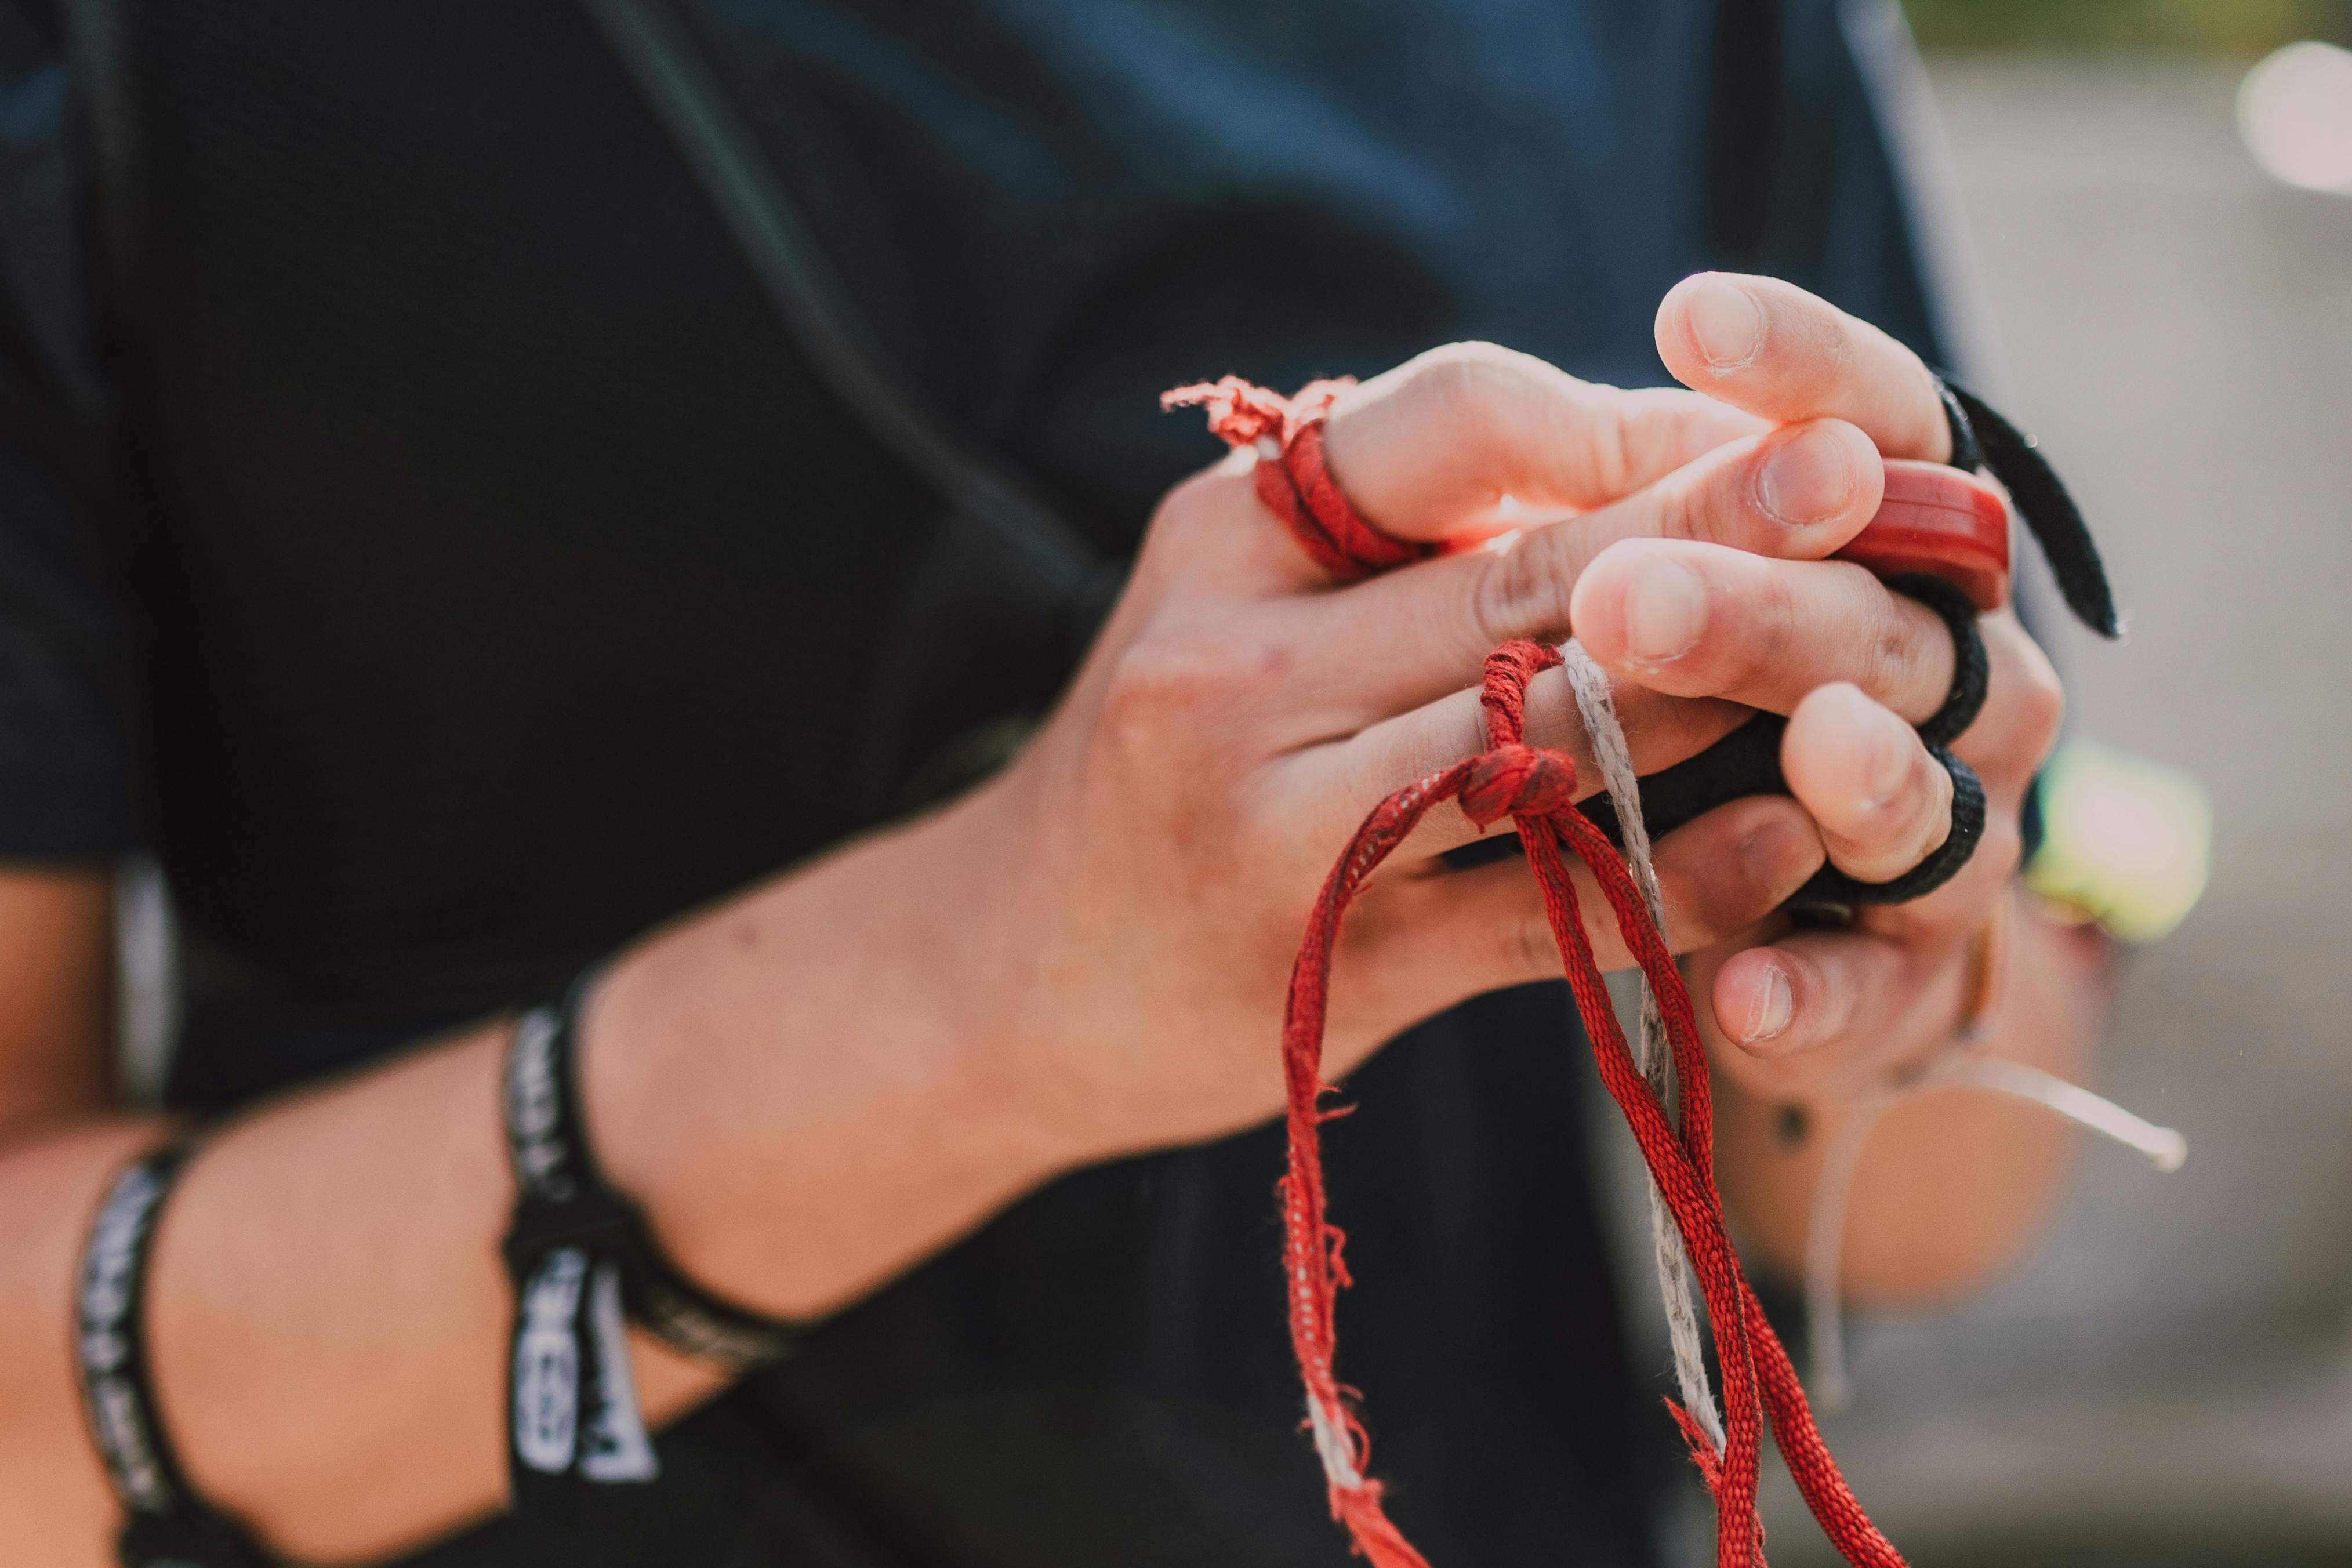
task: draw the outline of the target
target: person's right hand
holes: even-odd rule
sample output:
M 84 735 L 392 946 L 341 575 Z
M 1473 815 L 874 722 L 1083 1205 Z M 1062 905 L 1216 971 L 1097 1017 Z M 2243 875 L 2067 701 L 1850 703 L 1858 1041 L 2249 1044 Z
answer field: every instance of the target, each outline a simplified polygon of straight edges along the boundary
M 1518 527 L 1515 549 L 1465 549 L 1352 587 L 1332 588 L 1255 496 L 1244 456 L 1185 482 L 1159 509 L 1129 586 L 1064 702 L 1006 774 L 930 826 L 942 893 L 972 912 L 971 939 L 950 963 L 993 1051 L 1037 1074 L 1028 1096 L 1057 1119 L 1076 1159 L 1217 1134 L 1271 1114 L 1282 1102 L 1276 1039 L 1290 963 L 1317 889 L 1357 822 L 1387 793 L 1485 747 L 1475 688 L 1486 654 L 1508 637 L 1563 638 L 1578 574 L 1610 542 L 1630 537 L 1694 538 L 1780 558 L 1821 558 L 1843 545 L 1876 510 L 1884 478 L 1877 451 L 1855 425 L 1827 418 L 1778 427 L 1686 391 L 1628 392 L 1584 384 L 1525 355 L 1472 344 L 1436 351 L 1342 395 L 1331 413 L 1325 452 L 1334 477 L 1367 520 L 1397 535 L 1461 542 Z M 1451 805 L 1434 815 L 1368 887 L 1344 929 L 1335 967 L 1326 1071 L 1336 1078 L 1409 1025 L 1473 994 L 1561 973 L 1534 881 L 1516 860 L 1455 871 L 1438 857 L 1478 832 Z M 1656 859 L 1677 947 L 1702 947 L 1761 919 L 1822 863 L 1821 837 L 1796 800 L 1759 796 L 1723 806 L 1662 840 Z M 1697 752 L 1748 713 L 1721 700 L 1675 699 L 1622 682 L 1615 695 L 1641 772 Z M 1528 740 L 1575 756 L 1583 794 L 1599 784 L 1564 677 L 1552 670 L 1530 689 Z M 1628 962 L 1596 894 L 1584 885 L 1603 965 Z

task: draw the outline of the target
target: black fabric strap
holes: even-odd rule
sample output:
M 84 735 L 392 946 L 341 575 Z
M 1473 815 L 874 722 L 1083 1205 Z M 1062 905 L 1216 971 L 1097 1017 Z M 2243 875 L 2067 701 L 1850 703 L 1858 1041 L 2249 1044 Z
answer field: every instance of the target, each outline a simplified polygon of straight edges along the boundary
M 1915 728 L 1931 757 L 1951 775 L 1953 788 L 1949 832 L 1940 846 L 1904 875 L 1885 882 L 1864 883 L 1826 864 L 1789 902 L 1790 911 L 1815 923 L 1842 923 L 1862 906 L 1904 903 L 1926 896 L 1950 879 L 1971 858 L 1985 826 L 1987 805 L 1979 776 L 1948 749 L 1981 712 L 1989 690 L 1989 657 L 1979 631 L 1976 607 L 1956 586 L 1930 574 L 1904 574 L 1885 579 L 1886 587 L 1926 605 L 1943 620 L 1953 638 L 1955 663 L 1952 683 L 1940 708 Z
M 1968 861 L 1983 829 L 1986 807 L 1981 782 L 1948 749 L 1974 720 L 1987 700 L 1990 669 L 1974 607 L 1958 589 L 1936 577 L 1906 574 L 1886 584 L 1933 608 L 1952 632 L 1956 655 L 1953 685 L 1939 710 L 1918 727 L 1922 741 L 1953 779 L 1952 827 L 1942 846 L 1905 876 L 1885 883 L 1863 883 L 1826 867 L 1786 907 L 1804 919 L 1845 921 L 1861 906 L 1909 901 L 1940 887 Z M 1990 469 L 2007 488 L 2016 510 L 2046 554 L 2066 605 L 2088 626 L 2109 637 L 2119 634 L 2119 621 L 2103 563 L 2078 508 L 2033 441 L 1979 399 L 1939 374 L 1934 379 L 1949 430 L 1952 467 Z M 1653 837 L 1661 836 L 1719 805 L 1753 794 L 1787 793 L 1778 757 L 1785 720 L 1759 713 L 1706 752 L 1641 779 L 1643 813 Z M 1604 794 L 1579 807 L 1620 844 L 1622 835 L 1614 804 Z
M 2042 549 L 2064 603 L 2083 623 L 2106 638 L 2120 637 L 2121 621 L 2099 552 L 2080 510 L 2062 479 L 2040 452 L 2038 443 L 1968 390 L 1939 375 L 1935 379 L 1953 438 L 1952 466 L 1971 469 L 1988 468 L 2008 490 L 2015 510 Z
M 1930 755 L 1953 776 L 1952 828 L 1942 845 L 1911 871 L 1885 883 L 1864 883 L 1825 865 L 1784 907 L 1810 923 L 1843 923 L 1862 906 L 1906 902 L 1937 889 L 1967 863 L 1982 834 L 1987 807 L 1980 780 L 1948 749 L 1979 714 L 1989 691 L 1989 659 L 1973 604 L 1954 586 L 1932 576 L 1906 574 L 1887 580 L 1886 586 L 1927 605 L 1944 621 L 1952 637 L 1956 660 L 1952 683 L 1941 707 L 1916 729 Z M 1751 795 L 1788 793 L 1778 755 L 1786 719 L 1760 712 L 1706 752 L 1641 779 L 1644 819 L 1653 837 L 1661 837 L 1717 805 Z M 1604 793 L 1581 803 L 1578 808 L 1622 847 L 1622 828 L 1614 803 Z
M 1788 901 L 1789 910 L 1811 923 L 1843 924 L 1861 907 L 1905 903 L 1925 896 L 1947 883 L 1969 861 L 1981 837 L 1986 820 L 1987 804 L 1981 782 L 1971 767 L 1943 746 L 1928 744 L 1928 754 L 1952 776 L 1949 833 L 1940 846 L 1904 875 L 1886 882 L 1862 882 L 1832 866 L 1825 866 Z
M 509 1388 L 509 1464 L 516 1506 L 526 1511 L 563 1519 L 578 1513 L 581 1486 L 628 1485 L 656 1479 L 660 1466 L 639 1410 L 627 1353 L 625 1321 L 635 1321 L 683 1353 L 738 1373 L 772 1362 L 794 1349 L 799 1330 L 725 1301 L 690 1281 L 664 1254 L 639 1208 L 604 1179 L 591 1152 L 577 1082 L 577 1011 L 594 977 L 592 972 L 555 1001 L 530 1008 L 520 1021 L 508 1053 L 503 1095 L 505 1127 L 519 1196 L 502 1251 L 518 1295 Z
M 183 1139 L 132 1162 L 111 1183 L 86 1237 L 77 1278 L 75 1351 L 78 1375 L 91 1436 L 126 1518 L 116 1546 L 122 1568 L 266 1568 L 273 1561 L 244 1527 L 204 1500 L 190 1484 L 161 1421 L 152 1389 L 145 1331 L 145 1293 L 151 1245 L 164 1202 L 191 1154 L 191 1144 Z

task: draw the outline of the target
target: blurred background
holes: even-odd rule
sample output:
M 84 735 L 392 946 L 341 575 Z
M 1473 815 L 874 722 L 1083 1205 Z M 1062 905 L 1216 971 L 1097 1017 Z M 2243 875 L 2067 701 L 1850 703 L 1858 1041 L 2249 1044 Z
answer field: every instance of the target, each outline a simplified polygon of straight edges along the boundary
M 1990 1293 L 1951 1313 L 1853 1324 L 1854 1404 L 1827 1423 L 1831 1441 L 1872 1512 L 1916 1563 L 2153 1565 L 2352 1563 L 2352 56 L 2309 44 L 2352 45 L 2352 5 L 2305 0 L 1915 0 L 1906 7 L 1928 63 L 1917 129 L 1947 186 L 1948 237 L 1985 378 L 2056 458 L 2108 545 L 2132 627 L 2120 647 L 2073 635 L 2064 648 L 2078 730 L 2201 775 L 2216 805 L 2215 874 L 2204 902 L 2172 939 L 2129 957 L 2100 1084 L 2123 1104 L 2189 1134 L 2189 1163 L 2168 1177 L 2108 1145 L 2084 1148 L 2077 1181 L 2035 1250 Z M 1824 1560 L 1786 1479 L 1774 1496 L 1772 1561 L 1782 1568 Z

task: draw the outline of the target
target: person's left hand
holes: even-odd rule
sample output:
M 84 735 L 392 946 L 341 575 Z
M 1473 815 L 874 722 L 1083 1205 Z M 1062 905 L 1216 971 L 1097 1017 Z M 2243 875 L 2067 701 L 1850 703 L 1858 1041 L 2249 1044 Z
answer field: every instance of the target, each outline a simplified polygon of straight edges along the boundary
M 1864 882 L 1895 879 L 1939 846 L 1948 831 L 1951 783 L 1911 728 L 1942 705 L 1954 674 L 1952 637 L 1937 616 L 1849 563 L 1776 559 L 1690 540 L 1626 539 L 1601 552 L 1577 583 L 1570 609 L 1576 636 L 1610 672 L 1675 697 L 1719 697 L 1790 717 L 1780 757 L 1790 792 L 1816 820 L 1832 864 Z M 1756 1098 L 1787 1105 L 1849 1093 L 1927 1055 L 1950 1037 L 1969 1004 L 1976 939 L 2004 910 L 2021 852 L 2021 800 L 2054 739 L 2064 699 L 2052 665 L 2009 612 L 1982 620 L 1991 674 L 1984 710 L 1952 749 L 1981 775 L 1989 801 L 1985 831 L 1970 862 L 1941 889 L 1911 903 L 1865 910 L 1850 930 L 1809 931 L 1773 922 L 1692 956 L 1690 980 L 1720 1068 Z M 1687 279 L 1666 296 L 1656 319 L 1657 346 L 1669 369 L 1688 386 L 1778 423 L 1832 415 L 1858 426 L 1887 457 L 1947 460 L 1949 434 L 1930 375 L 1917 356 L 1885 334 L 1783 281 L 1710 273 Z M 1835 674 L 1816 663 L 1832 647 L 1843 653 Z

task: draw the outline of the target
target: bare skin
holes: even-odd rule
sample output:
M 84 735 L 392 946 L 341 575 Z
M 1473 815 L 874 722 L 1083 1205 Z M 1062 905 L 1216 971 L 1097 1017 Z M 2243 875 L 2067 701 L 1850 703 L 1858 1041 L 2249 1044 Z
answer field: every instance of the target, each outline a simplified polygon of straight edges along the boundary
M 1052 1176 L 1093 1161 L 1237 1131 L 1279 1109 L 1275 1027 L 1292 947 L 1329 856 L 1374 800 L 1479 744 L 1473 680 L 1496 640 L 1579 633 L 1609 668 L 1643 771 L 1691 755 L 1758 707 L 1792 714 L 1783 761 L 1796 797 L 1734 802 L 1661 842 L 1672 938 L 1691 960 L 1726 1089 L 1723 1185 L 1769 1254 L 1791 1257 L 1810 1168 L 1759 1131 L 1777 1105 L 1809 1104 L 1824 1119 L 1873 1074 L 1936 1048 L 1959 1015 L 1968 937 L 2009 893 L 2015 835 L 1990 834 L 1969 873 L 1932 898 L 1840 933 L 1777 934 L 1768 915 L 1827 858 L 1862 877 L 1895 875 L 1941 837 L 1949 789 L 1907 728 L 1940 700 L 1952 655 L 1941 626 L 1826 556 L 1875 510 L 1879 455 L 1944 457 L 1926 374 L 1888 339 L 1782 284 L 1686 282 L 1660 310 L 1661 352 L 1695 393 L 1620 394 L 1481 345 L 1436 352 L 1352 392 L 1334 411 L 1328 454 L 1356 504 L 1391 531 L 1457 540 L 1522 527 L 1516 549 L 1457 552 L 1345 591 L 1321 584 L 1230 462 L 1176 489 L 1156 516 L 1130 586 L 1056 715 L 1002 776 L 944 810 L 845 847 L 651 935 L 616 961 L 585 1022 L 585 1094 L 600 1152 L 684 1266 L 716 1289 L 777 1313 L 816 1314 L 848 1304 Z M 509 1296 L 494 1254 L 510 1194 L 495 1116 L 499 1020 L 247 1113 L 194 1165 L 159 1232 L 150 1311 L 162 1408 L 197 1484 L 297 1560 L 361 1562 L 426 1542 L 499 1505 L 504 1487 L 499 1403 Z M 116 1512 L 81 1428 L 63 1334 L 79 1236 L 109 1173 L 160 1127 L 106 1109 L 108 901 L 102 875 L 14 870 L 0 880 L 0 1554 L 9 1563 L 100 1568 Z M 1328 1063 L 1342 1074 L 1402 1028 L 1474 994 L 1558 973 L 1533 881 L 1509 864 L 1454 874 L 1433 857 L 1475 832 L 1453 811 L 1433 818 L 1370 889 L 1338 954 Z M 2064 1142 L 2038 1120 L 1990 1101 L 1919 1104 L 1877 1143 L 1848 1246 L 1852 1281 L 1874 1295 L 1933 1296 L 1982 1273 L 2026 1234 L 2053 1187 Z M 2096 1025 L 2096 948 L 2030 927 L 1996 1049 L 2063 1070 L 2078 1066 Z M 2032 645 L 1996 620 L 1992 698 L 1963 744 L 2007 820 L 2056 725 L 2059 689 Z M 640 1343 L 639 1387 L 657 1420 L 709 1396 L 717 1379 Z M 1564 681 L 1552 671 L 1530 693 L 1530 738 L 1589 761 Z M 1639 586 L 1663 567 L 1699 584 L 1696 621 Z M 1696 329 L 1739 336 L 1742 311 L 1710 287 L 1760 303 L 1762 326 L 1710 360 Z

